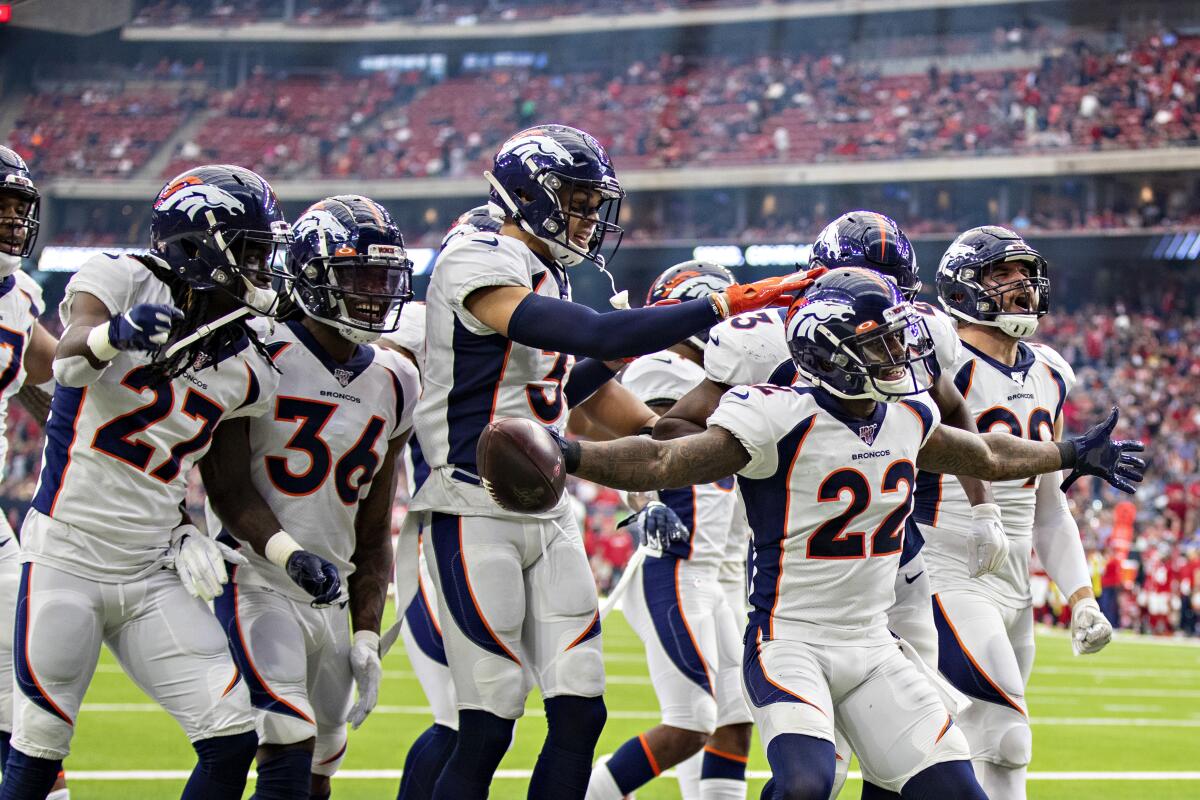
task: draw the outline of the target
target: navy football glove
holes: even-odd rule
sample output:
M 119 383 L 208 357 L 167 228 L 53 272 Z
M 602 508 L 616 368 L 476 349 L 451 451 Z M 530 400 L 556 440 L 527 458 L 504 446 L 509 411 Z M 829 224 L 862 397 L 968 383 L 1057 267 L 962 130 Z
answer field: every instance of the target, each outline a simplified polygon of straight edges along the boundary
M 573 474 L 580 464 L 581 456 L 581 448 L 579 443 L 568 439 L 555 428 L 546 425 L 545 429 L 554 440 L 563 456 L 565 470 L 569 474 Z
M 153 351 L 164 345 L 169 337 L 172 326 L 176 321 L 183 319 L 183 313 L 173 306 L 165 304 L 138 304 L 124 313 L 114 317 L 109 321 L 108 334 L 109 343 L 118 350 L 126 351 L 130 350 Z
M 286 572 L 292 580 L 314 598 L 312 602 L 313 606 L 333 604 L 340 594 L 341 586 L 340 579 L 336 566 L 309 551 L 299 550 L 291 554 L 287 561 Z
M 690 538 L 690 532 L 673 510 L 659 501 L 652 501 L 636 513 L 631 515 L 619 524 L 618 528 L 626 527 L 639 545 L 645 544 L 654 549 L 665 551 L 671 544 L 687 542 Z
M 1125 440 L 1113 441 L 1110 437 L 1119 416 L 1118 408 L 1114 407 L 1109 416 L 1104 422 L 1095 426 L 1079 437 L 1067 441 L 1075 447 L 1075 458 L 1072 471 L 1060 486 L 1065 493 L 1078 478 L 1087 475 L 1100 477 L 1119 490 L 1131 494 L 1136 490 L 1131 482 L 1141 482 L 1146 465 L 1142 459 L 1129 454 L 1145 450 L 1143 443 L 1136 440 Z

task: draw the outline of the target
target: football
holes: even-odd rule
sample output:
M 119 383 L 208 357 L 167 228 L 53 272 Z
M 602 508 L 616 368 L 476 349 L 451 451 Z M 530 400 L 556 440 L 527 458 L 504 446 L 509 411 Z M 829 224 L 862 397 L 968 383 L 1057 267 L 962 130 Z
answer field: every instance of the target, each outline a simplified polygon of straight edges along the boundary
M 480 476 L 493 499 L 502 507 L 510 511 L 532 513 L 548 511 L 558 503 L 564 491 L 566 472 L 561 453 L 549 433 L 531 420 L 518 418 L 503 418 L 491 422 L 480 435 L 477 446 L 477 464 Z

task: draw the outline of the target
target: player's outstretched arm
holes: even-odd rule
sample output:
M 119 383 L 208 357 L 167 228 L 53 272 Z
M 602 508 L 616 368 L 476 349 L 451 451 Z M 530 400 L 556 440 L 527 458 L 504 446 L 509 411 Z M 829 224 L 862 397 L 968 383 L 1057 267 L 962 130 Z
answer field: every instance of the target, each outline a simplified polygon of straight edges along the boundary
M 508 286 L 491 286 L 475 290 L 464 301 L 465 308 L 483 324 L 516 342 L 544 350 L 606 360 L 637 356 L 656 352 L 679 342 L 732 315 L 777 305 L 786 305 L 803 292 L 825 269 L 819 268 L 787 276 L 771 278 L 748 284 L 737 284 L 707 298 L 670 305 L 612 311 L 601 314 L 581 304 L 535 294 L 526 287 Z
M 1100 477 L 1128 494 L 1135 491 L 1131 482 L 1141 482 L 1146 463 L 1132 454 L 1145 448 L 1139 441 L 1113 441 L 1110 436 L 1119 415 L 1115 407 L 1108 419 L 1076 438 L 1061 442 L 1030 441 L 1004 433 L 973 434 L 943 425 L 937 426 L 918 455 L 917 466 L 927 471 L 958 475 L 964 474 L 991 481 L 1020 479 L 1065 469 L 1072 470 L 1063 486 L 1064 490 L 1080 476 L 1089 475 Z
M 667 413 L 663 414 L 655 425 L 653 433 L 654 438 L 660 440 L 671 440 L 705 431 L 707 420 L 716 409 L 722 396 L 730 387 L 724 384 L 705 378 L 675 403 Z
M 591 439 L 600 441 L 638 434 L 653 427 L 658 418 L 654 411 L 618 382 L 610 381 L 601 387 L 588 399 L 572 410 L 572 420 L 580 411 L 586 418 Z
M 665 442 L 641 436 L 627 437 L 606 443 L 564 442 L 564 455 L 567 471 L 585 479 L 614 488 L 632 491 L 645 491 L 683 487 L 716 481 L 738 472 L 751 460 L 745 448 L 731 433 L 715 425 L 701 433 Z

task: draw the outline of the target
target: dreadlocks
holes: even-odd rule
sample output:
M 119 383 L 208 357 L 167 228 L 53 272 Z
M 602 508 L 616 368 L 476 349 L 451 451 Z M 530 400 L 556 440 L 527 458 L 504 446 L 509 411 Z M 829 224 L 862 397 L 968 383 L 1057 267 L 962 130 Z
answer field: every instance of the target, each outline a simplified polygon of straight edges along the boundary
M 190 369 L 198 369 L 210 363 L 216 368 L 222 353 L 246 337 L 271 367 L 277 369 L 265 346 L 243 317 L 220 327 L 168 358 L 164 355 L 166 347 L 157 351 L 147 368 L 150 386 L 171 380 Z M 162 267 L 153 256 L 133 255 L 170 289 L 173 304 L 183 312 L 184 316 L 173 328 L 173 333 L 192 331 L 205 324 L 212 293 L 194 290 L 188 283 L 178 278 L 169 270 Z

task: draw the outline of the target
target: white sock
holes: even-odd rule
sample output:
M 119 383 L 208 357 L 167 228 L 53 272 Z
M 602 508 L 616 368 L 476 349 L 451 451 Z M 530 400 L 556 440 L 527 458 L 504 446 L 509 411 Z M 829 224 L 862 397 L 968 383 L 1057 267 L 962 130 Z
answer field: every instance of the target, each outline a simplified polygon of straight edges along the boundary
M 681 794 L 682 800 L 699 800 L 703 797 L 700 780 L 703 756 L 703 749 L 689 758 L 676 765 L 675 769 Z
M 747 782 L 725 778 L 708 778 L 700 781 L 700 800 L 746 800 L 747 794 Z
M 585 800 L 622 800 L 623 796 L 607 766 L 607 762 L 612 755 L 607 753 L 598 760 L 591 774 Z
M 70 800 L 69 792 L 69 788 L 63 788 L 47 794 L 46 800 Z
M 1026 779 L 1027 767 L 1012 768 L 1006 767 L 990 762 L 973 759 L 972 763 L 978 780 L 990 800 L 1026 800 Z

